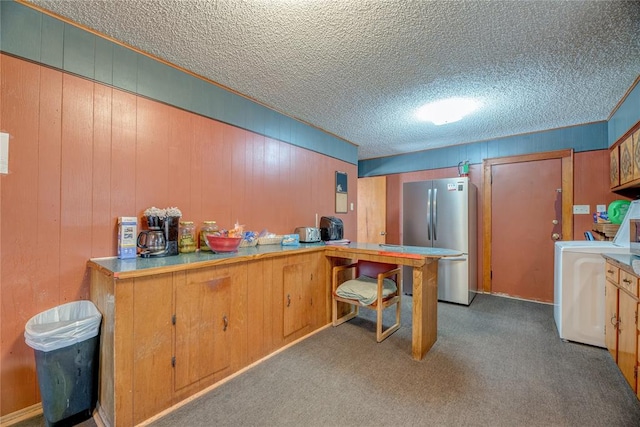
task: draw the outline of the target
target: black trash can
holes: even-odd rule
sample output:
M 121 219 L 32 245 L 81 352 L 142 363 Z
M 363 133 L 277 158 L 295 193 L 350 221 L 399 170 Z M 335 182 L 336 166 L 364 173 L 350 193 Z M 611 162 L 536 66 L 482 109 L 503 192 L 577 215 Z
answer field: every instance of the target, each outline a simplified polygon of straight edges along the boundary
M 25 342 L 34 349 L 37 375 L 42 401 L 44 417 L 48 426 L 63 424 L 69 420 L 80 418 L 89 418 L 96 404 L 98 380 L 99 330 L 102 315 L 91 301 L 78 301 L 61 305 L 41 313 L 31 318 L 25 326 Z

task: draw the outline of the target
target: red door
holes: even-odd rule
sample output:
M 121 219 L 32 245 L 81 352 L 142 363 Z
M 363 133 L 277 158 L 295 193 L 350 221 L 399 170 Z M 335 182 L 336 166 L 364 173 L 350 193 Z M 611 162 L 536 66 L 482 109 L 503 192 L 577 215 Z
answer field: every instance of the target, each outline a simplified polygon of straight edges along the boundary
M 543 160 L 495 165 L 492 166 L 491 202 L 492 222 L 491 292 L 535 301 L 553 302 L 554 297 L 553 280 L 554 242 L 561 238 L 561 208 L 562 166 L 561 159 L 549 159 Z

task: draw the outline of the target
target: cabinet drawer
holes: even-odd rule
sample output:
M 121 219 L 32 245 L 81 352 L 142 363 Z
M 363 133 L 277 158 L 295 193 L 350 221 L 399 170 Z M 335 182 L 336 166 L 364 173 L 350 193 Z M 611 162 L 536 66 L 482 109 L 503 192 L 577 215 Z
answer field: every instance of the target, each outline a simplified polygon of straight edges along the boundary
M 636 297 L 638 296 L 638 278 L 635 276 L 630 274 L 625 271 L 620 271 L 620 279 L 619 284 L 621 288 L 629 292 Z
M 619 284 L 619 277 L 620 269 L 612 264 L 607 262 L 606 265 L 606 278 L 610 281 L 615 284 Z

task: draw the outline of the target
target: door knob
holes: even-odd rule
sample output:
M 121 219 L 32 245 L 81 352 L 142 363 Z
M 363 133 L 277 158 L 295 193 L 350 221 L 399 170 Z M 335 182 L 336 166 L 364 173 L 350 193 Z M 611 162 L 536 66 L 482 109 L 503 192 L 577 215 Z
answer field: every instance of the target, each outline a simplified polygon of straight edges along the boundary
M 553 233 L 552 236 L 551 236 L 553 240 L 559 240 L 560 238 L 560 234 L 558 233 Z

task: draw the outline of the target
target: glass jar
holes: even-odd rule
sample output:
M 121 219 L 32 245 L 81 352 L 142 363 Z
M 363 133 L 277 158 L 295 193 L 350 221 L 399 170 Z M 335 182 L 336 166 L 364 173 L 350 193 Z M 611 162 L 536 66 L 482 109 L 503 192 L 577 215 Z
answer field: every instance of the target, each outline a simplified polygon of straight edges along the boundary
M 195 227 L 193 221 L 180 221 L 179 228 L 178 249 L 180 253 L 191 253 L 196 251 L 196 242 Z
M 199 245 L 201 251 L 212 251 L 207 244 L 206 235 L 209 234 L 215 234 L 213 235 L 219 234 L 219 230 L 216 221 L 204 221 L 200 228 L 199 239 Z

